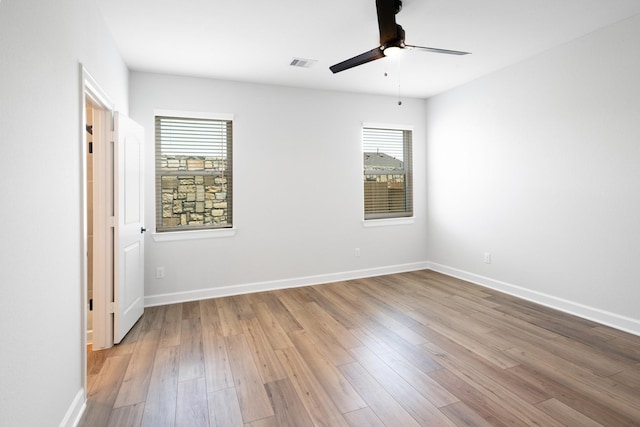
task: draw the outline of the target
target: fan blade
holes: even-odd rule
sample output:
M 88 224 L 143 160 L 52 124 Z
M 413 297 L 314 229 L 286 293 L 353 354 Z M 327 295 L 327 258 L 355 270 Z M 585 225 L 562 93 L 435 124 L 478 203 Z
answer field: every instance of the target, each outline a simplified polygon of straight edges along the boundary
M 338 72 L 346 70 L 363 64 L 375 60 L 385 57 L 381 49 L 378 47 L 362 54 L 356 56 L 334 65 L 329 68 L 334 74 Z
M 467 55 L 471 52 L 467 52 L 451 50 L 435 48 L 419 46 L 409 45 L 405 45 L 406 48 L 415 49 L 417 49 L 429 52 L 446 54 L 455 55 Z
M 378 21 L 380 38 L 380 45 L 383 46 L 392 41 L 398 40 L 399 38 L 395 16 L 401 7 L 401 2 L 398 0 L 376 0 L 376 4 Z

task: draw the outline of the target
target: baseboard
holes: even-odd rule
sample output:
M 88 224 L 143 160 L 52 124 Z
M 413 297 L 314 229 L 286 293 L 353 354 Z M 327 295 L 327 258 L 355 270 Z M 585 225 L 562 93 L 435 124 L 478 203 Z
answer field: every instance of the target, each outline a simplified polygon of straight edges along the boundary
M 60 427 L 73 427 L 77 426 L 83 414 L 86 407 L 85 391 L 84 389 L 80 389 L 77 394 L 68 410 L 60 424 Z
M 571 301 L 535 291 L 458 269 L 435 263 L 429 262 L 427 268 L 432 270 L 438 272 L 470 282 L 481 286 L 499 291 L 570 314 L 627 332 L 636 335 L 640 336 L 640 319 L 634 319 Z
M 145 307 L 149 307 L 191 301 L 243 294 L 314 285 L 383 275 L 427 269 L 429 264 L 425 262 L 412 263 L 344 272 L 302 277 L 271 281 L 234 285 L 180 292 L 145 296 Z

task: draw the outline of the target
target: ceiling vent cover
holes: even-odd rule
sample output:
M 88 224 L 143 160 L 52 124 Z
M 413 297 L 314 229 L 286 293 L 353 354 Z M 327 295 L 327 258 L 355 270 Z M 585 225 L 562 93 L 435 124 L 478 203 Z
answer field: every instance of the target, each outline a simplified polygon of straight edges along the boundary
M 305 68 L 311 68 L 316 62 L 317 64 L 317 60 L 313 60 L 300 58 L 293 58 L 291 62 L 290 63 L 291 66 Z

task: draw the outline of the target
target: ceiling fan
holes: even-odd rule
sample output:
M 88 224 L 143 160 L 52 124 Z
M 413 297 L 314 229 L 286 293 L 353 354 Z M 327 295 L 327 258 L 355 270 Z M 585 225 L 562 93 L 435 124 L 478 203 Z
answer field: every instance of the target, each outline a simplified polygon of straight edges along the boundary
M 396 23 L 395 16 L 402 8 L 402 0 L 376 0 L 376 4 L 380 37 L 380 46 L 376 48 L 334 65 L 330 67 L 331 72 L 336 73 L 391 55 L 393 51 L 398 51 L 405 48 L 414 49 L 418 49 L 429 52 L 456 55 L 466 55 L 470 52 L 465 52 L 452 50 L 410 45 L 405 44 L 405 32 L 401 26 Z

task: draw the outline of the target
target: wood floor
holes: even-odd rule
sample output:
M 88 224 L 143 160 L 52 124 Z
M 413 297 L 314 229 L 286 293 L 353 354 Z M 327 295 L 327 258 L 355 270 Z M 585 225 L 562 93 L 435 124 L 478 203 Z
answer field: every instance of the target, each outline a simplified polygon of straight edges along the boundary
M 640 338 L 430 271 L 421 271 L 373 278 L 149 308 L 123 342 L 111 349 L 89 353 L 88 402 L 80 426 L 390 426 L 640 426 Z

